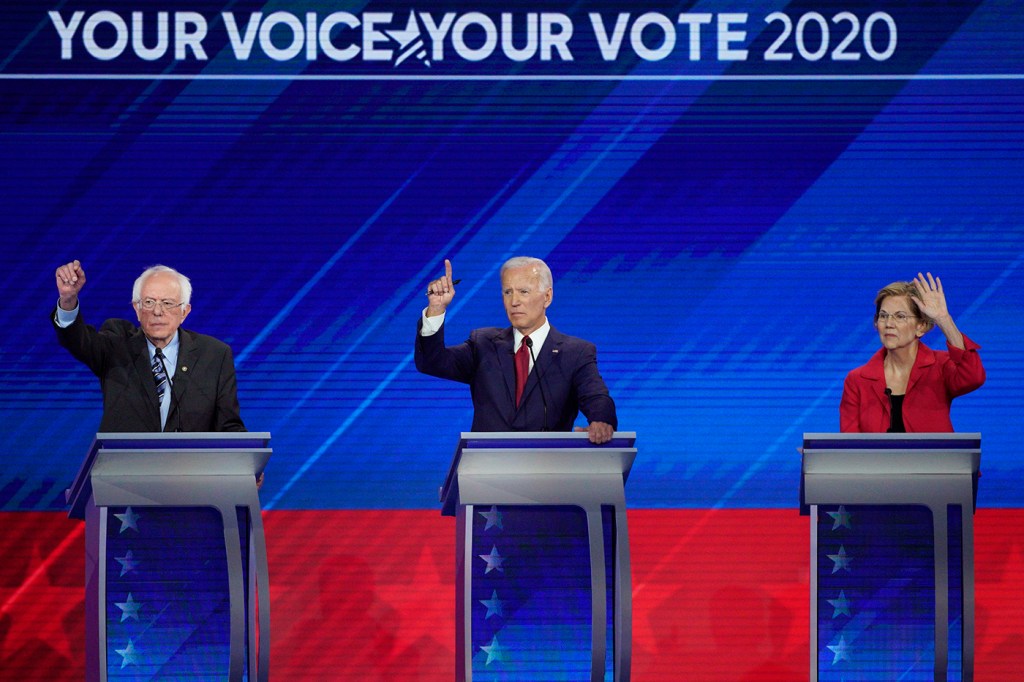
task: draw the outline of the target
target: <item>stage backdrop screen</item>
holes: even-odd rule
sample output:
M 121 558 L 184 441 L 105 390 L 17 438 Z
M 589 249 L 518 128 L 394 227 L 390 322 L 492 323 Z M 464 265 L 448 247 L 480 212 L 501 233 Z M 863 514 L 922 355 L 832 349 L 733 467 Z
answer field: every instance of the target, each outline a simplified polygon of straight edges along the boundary
M 1024 306 L 1024 6 L 1014 0 L 931 2 L 922 0 L 627 2 L 502 2 L 134 0 L 5 0 L 0 11 L 0 283 L 0 431 L 3 443 L 0 510 L 57 510 L 99 423 L 101 394 L 95 377 L 58 346 L 52 327 L 55 267 L 77 258 L 87 274 L 80 313 L 95 326 L 112 317 L 132 319 L 131 283 L 147 265 L 168 263 L 192 278 L 195 294 L 185 327 L 223 339 L 234 349 L 243 417 L 249 430 L 272 432 L 274 453 L 262 494 L 267 509 L 431 509 L 472 408 L 467 387 L 416 373 L 412 344 L 427 284 L 450 258 L 460 283 L 445 325 L 449 342 L 461 342 L 474 327 L 506 325 L 497 270 L 510 255 L 541 256 L 554 271 L 553 326 L 598 344 L 600 369 L 617 404 L 620 430 L 637 432 L 638 457 L 626 492 L 632 508 L 793 508 L 797 505 L 801 433 L 836 431 L 843 378 L 878 350 L 873 299 L 880 286 L 928 271 L 941 278 L 950 311 L 962 331 L 981 346 L 988 382 L 953 406 L 955 429 L 983 433 L 982 506 L 1021 506 Z M 923 342 L 945 350 L 943 334 L 934 329 Z

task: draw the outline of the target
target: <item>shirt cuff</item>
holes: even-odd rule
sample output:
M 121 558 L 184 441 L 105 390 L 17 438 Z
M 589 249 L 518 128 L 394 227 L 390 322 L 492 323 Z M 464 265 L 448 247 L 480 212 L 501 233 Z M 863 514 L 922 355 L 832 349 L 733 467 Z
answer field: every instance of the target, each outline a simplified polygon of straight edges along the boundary
M 445 320 L 445 312 L 437 316 L 427 317 L 426 312 L 427 308 L 424 308 L 421 314 L 422 320 L 420 335 L 424 337 L 433 335 L 439 331 Z
M 75 309 L 71 311 L 66 311 L 61 308 L 58 301 L 56 308 L 55 322 L 59 328 L 67 328 L 77 319 L 79 312 L 80 304 L 76 305 Z

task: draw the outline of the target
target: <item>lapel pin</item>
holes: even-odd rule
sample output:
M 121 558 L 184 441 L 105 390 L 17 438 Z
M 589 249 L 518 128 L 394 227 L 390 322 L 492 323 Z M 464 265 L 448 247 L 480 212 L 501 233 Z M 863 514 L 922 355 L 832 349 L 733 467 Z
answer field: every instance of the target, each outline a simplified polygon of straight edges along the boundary
M 552 354 L 556 354 L 560 351 L 557 349 L 552 349 Z
M 181 372 L 186 372 L 188 371 L 188 367 L 186 366 L 182 366 L 181 370 L 183 371 Z

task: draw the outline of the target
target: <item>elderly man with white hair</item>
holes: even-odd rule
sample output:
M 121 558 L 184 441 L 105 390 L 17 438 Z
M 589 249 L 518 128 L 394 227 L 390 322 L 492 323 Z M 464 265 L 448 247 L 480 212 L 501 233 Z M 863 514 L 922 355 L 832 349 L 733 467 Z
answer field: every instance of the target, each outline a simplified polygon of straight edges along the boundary
M 228 345 L 212 337 L 185 330 L 181 326 L 191 310 L 192 287 L 189 279 L 172 268 L 160 265 L 147 268 L 135 282 L 131 302 L 140 326 L 126 319 L 108 319 L 98 330 L 84 322 L 80 310 L 79 295 L 86 282 L 86 274 L 78 260 L 57 267 L 55 276 L 59 299 L 52 316 L 59 343 L 94 373 L 100 381 L 104 406 L 99 432 L 148 432 L 171 431 L 197 432 L 246 431 L 240 413 L 232 351 Z
M 415 347 L 416 367 L 425 374 L 469 384 L 474 406 L 472 431 L 571 431 L 580 411 L 588 420 L 587 430 L 591 442 L 598 444 L 611 440 L 617 421 L 615 405 L 597 367 L 597 351 L 593 343 L 561 333 L 549 323 L 546 312 L 553 299 L 553 283 L 550 269 L 542 260 L 530 257 L 515 257 L 505 262 L 500 273 L 504 307 L 511 326 L 504 328 L 490 327 L 473 330 L 465 343 L 445 346 L 444 333 L 446 311 L 454 297 L 457 280 L 453 279 L 451 261 L 445 260 L 445 275 L 431 282 L 427 289 L 428 304 L 421 314 Z

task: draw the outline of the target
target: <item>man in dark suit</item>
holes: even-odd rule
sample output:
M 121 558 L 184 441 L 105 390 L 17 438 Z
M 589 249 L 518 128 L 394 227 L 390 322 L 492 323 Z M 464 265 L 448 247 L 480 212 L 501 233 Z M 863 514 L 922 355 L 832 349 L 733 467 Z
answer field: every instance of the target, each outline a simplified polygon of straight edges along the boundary
M 589 438 L 594 443 L 609 442 L 617 425 L 615 405 L 597 368 L 596 349 L 592 343 L 563 334 L 551 326 L 546 317 L 546 310 L 554 298 L 551 271 L 540 258 L 516 257 L 502 265 L 501 276 L 504 307 L 512 326 L 505 328 L 483 328 L 472 331 L 468 340 L 456 346 L 444 346 L 444 315 L 455 294 L 451 262 L 445 260 L 445 275 L 428 285 L 428 304 L 420 319 L 415 347 L 415 364 L 422 373 L 469 384 L 474 406 L 473 431 L 570 431 L 580 410 L 587 417 Z
M 233 357 L 230 347 L 215 338 L 181 329 L 181 325 L 190 312 L 191 285 L 187 277 L 166 266 L 155 266 L 145 270 L 136 281 L 133 290 L 133 303 L 140 327 L 127 320 L 108 319 L 98 331 L 81 319 L 78 296 L 87 279 L 78 260 L 58 267 L 55 276 L 60 299 L 52 317 L 60 344 L 98 376 L 103 394 L 104 408 L 99 430 L 106 432 L 211 431 L 246 431 L 240 415 Z

